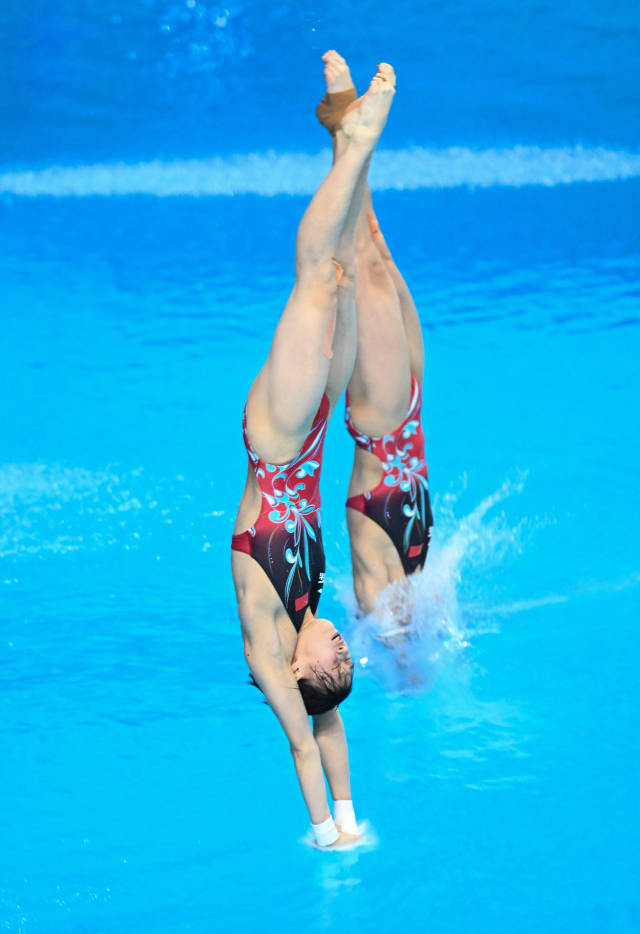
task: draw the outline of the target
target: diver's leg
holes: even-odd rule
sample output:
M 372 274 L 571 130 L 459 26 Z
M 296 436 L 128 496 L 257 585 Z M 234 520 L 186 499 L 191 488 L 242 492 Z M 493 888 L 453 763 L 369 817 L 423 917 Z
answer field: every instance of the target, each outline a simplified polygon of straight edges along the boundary
M 308 206 L 299 226 L 296 247 L 294 288 L 276 330 L 267 362 L 252 387 L 247 408 L 251 435 L 257 450 L 291 450 L 293 439 L 304 436 L 326 386 L 330 365 L 330 347 L 337 310 L 336 258 L 340 263 L 340 244 L 346 227 L 353 222 L 350 208 L 355 195 L 361 199 L 361 176 L 384 126 L 394 91 L 395 78 L 391 66 L 381 65 L 365 95 L 350 107 L 342 122 L 345 145 L 335 163 Z
M 367 369 L 377 374 L 377 362 L 382 351 L 385 365 L 390 358 L 391 364 L 386 384 L 376 379 L 371 402 L 383 416 L 385 404 L 393 418 L 398 411 L 406 412 L 408 398 L 402 375 L 407 356 L 403 353 L 403 337 L 400 322 L 392 310 L 385 314 L 382 326 L 379 320 L 379 305 L 390 308 L 395 305 L 392 284 L 384 274 L 385 264 L 381 264 L 372 242 L 372 233 L 364 221 L 372 210 L 370 190 L 364 172 L 361 183 L 364 193 L 358 192 L 352 201 L 349 221 L 345 226 L 342 240 L 343 250 L 339 258 L 342 265 L 349 273 L 340 281 L 339 302 L 345 310 L 341 317 L 338 313 L 338 329 L 341 318 L 349 327 L 349 337 L 356 329 L 353 301 L 353 278 L 351 270 L 356 259 L 353 236 L 358 225 L 357 284 L 359 313 L 360 344 L 364 346 L 364 360 L 360 360 L 361 382 L 367 381 Z M 336 50 L 330 50 L 322 56 L 327 91 L 315 110 L 318 121 L 331 133 L 334 163 L 345 145 L 340 130 L 340 121 L 351 100 L 356 98 L 356 90 L 346 61 Z M 335 346 L 343 349 L 352 347 L 352 340 L 339 340 L 336 332 Z M 357 412 L 359 400 L 357 380 L 352 387 Z M 361 214 L 356 214 L 359 203 L 363 205 Z M 353 359 L 349 371 L 353 371 Z
M 422 365 L 414 369 L 420 362 L 413 350 L 414 346 L 422 350 L 421 335 L 414 308 L 417 336 L 408 332 L 403 310 L 405 286 L 401 294 L 396 287 L 395 266 L 392 261 L 388 265 L 377 246 L 368 216 L 373 216 L 370 189 L 366 183 L 357 229 L 355 261 L 358 340 L 358 358 L 355 363 L 356 369 L 349 388 L 354 418 L 359 427 L 358 413 L 367 418 L 366 408 L 370 408 L 379 430 L 372 433 L 379 434 L 396 425 L 406 413 L 410 392 L 409 367 L 421 379 Z M 326 92 L 316 110 L 318 121 L 331 133 L 335 160 L 341 152 L 340 120 L 349 100 L 356 92 L 347 63 L 337 51 L 331 49 L 323 55 Z M 398 285 L 403 280 L 397 272 Z
M 358 222 L 355 240 L 356 274 L 355 298 L 358 333 L 358 346 L 355 366 L 349 385 L 349 396 L 353 421 L 360 430 L 371 436 L 379 436 L 395 429 L 405 416 L 409 406 L 411 389 L 411 364 L 408 341 L 398 293 L 393 280 L 372 237 L 367 218 L 367 209 L 371 205 L 366 193 L 363 206 Z
M 394 260 L 379 226 L 372 204 L 370 192 L 367 188 L 364 198 L 363 210 L 366 212 L 372 237 L 387 271 L 391 277 L 397 293 L 406 333 L 412 370 L 421 385 L 424 377 L 424 346 L 422 330 L 416 307 L 410 291 Z
M 352 374 L 356 358 L 357 344 L 357 329 L 354 292 L 356 268 L 354 238 L 362 207 L 369 164 L 368 159 L 363 166 L 349 209 L 343 230 L 335 252 L 335 258 L 340 267 L 337 282 L 337 310 L 335 330 L 331 344 L 331 359 L 327 381 L 326 391 L 333 405 L 339 399 Z M 340 129 L 334 136 L 334 158 L 338 159 L 348 143 Z
M 349 210 L 348 216 L 335 255 L 340 267 L 337 285 L 337 309 L 335 332 L 331 337 L 331 358 L 326 391 L 331 401 L 337 400 L 351 375 L 355 361 L 357 342 L 357 332 L 354 297 L 355 272 L 354 237 L 355 227 L 360 213 L 366 182 L 368 163 L 363 168 Z M 345 149 L 346 139 L 340 127 L 346 108 L 358 98 L 346 61 L 336 50 L 328 50 L 323 56 L 326 92 L 316 109 L 317 120 L 331 133 L 334 165 L 338 156 Z

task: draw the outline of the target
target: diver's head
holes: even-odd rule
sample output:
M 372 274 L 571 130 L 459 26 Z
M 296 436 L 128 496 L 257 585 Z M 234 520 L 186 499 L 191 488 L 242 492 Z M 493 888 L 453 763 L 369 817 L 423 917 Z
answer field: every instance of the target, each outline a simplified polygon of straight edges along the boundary
M 353 666 L 346 643 L 333 624 L 328 620 L 314 617 L 308 614 L 299 632 L 291 666 L 308 714 L 321 714 L 333 709 L 349 695 L 352 686 Z

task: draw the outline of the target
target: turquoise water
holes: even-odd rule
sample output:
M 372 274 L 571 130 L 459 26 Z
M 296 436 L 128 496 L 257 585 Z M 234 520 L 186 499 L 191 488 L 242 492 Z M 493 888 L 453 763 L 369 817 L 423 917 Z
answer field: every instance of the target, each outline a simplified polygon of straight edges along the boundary
M 206 7 L 148 3 L 6 6 L 1 14 L 0 47 L 12 66 L 0 103 L 10 126 L 0 153 L 0 270 L 3 342 L 0 375 L 0 650 L 2 658 L 0 929 L 21 934 L 76 932 L 322 931 L 358 925 L 360 931 L 631 932 L 640 928 L 637 870 L 639 548 L 637 544 L 639 259 L 638 16 L 633 6 L 549 9 L 534 3 L 498 8 L 400 5 L 391 31 L 376 5 Z M 344 508 L 352 444 L 337 417 L 328 429 L 322 513 L 329 574 L 321 607 L 349 633 L 358 660 L 353 696 L 344 704 L 357 817 L 367 821 L 367 848 L 322 855 L 303 845 L 307 817 L 280 727 L 247 683 L 228 563 L 229 538 L 246 468 L 239 425 L 243 403 L 289 289 L 295 226 L 329 158 L 310 111 L 321 88 L 315 56 L 328 44 L 349 53 L 359 82 L 379 57 L 396 61 L 402 79 L 374 177 L 380 221 L 419 306 L 426 340 L 425 433 L 437 528 L 420 590 L 426 622 L 413 659 L 424 683 L 411 686 L 352 619 Z

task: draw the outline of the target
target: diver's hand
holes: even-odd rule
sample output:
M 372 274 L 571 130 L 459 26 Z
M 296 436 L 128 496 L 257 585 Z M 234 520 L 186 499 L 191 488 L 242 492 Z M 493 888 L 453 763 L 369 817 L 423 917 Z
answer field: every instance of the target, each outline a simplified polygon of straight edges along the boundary
M 407 628 L 407 623 L 385 633 L 377 634 L 373 635 L 375 639 L 381 642 L 388 648 L 393 648 L 409 640 L 411 636 L 411 632 Z
M 351 834 L 343 832 L 338 825 L 336 825 L 339 835 L 338 839 L 333 843 L 326 847 L 322 847 L 322 849 L 338 849 L 357 844 L 361 839 L 360 834 Z

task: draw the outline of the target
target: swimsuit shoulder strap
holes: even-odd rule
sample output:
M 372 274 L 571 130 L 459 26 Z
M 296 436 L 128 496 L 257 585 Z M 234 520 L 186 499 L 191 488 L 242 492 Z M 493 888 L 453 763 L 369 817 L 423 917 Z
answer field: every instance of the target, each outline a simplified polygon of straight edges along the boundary
M 412 371 L 411 376 L 411 397 L 409 409 L 406 417 L 404 421 L 414 418 L 420 414 L 422 402 L 421 388 L 418 379 Z
M 316 456 L 320 459 L 327 425 L 330 406 L 330 402 L 328 396 L 324 393 L 310 429 L 298 453 L 288 466 L 292 467 L 298 464 L 303 459 Z

